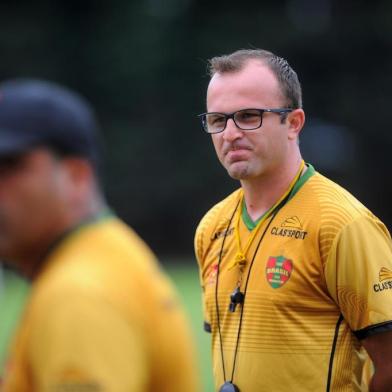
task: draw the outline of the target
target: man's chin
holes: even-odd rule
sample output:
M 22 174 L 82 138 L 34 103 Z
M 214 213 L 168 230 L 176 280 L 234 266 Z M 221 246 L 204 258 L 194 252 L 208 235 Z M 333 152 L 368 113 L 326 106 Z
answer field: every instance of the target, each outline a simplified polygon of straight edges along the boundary
M 227 168 L 226 168 L 229 175 L 231 177 L 236 180 L 243 180 L 249 177 L 248 166 L 242 162 L 238 162 L 231 165 Z

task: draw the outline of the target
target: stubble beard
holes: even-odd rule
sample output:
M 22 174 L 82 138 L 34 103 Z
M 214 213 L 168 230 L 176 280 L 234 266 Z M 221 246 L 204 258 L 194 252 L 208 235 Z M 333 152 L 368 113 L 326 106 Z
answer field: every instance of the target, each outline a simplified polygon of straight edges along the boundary
M 226 169 L 230 177 L 236 180 L 243 180 L 248 178 L 249 176 L 249 166 L 248 162 L 242 161 L 241 162 L 237 162 L 233 164 L 227 165 Z

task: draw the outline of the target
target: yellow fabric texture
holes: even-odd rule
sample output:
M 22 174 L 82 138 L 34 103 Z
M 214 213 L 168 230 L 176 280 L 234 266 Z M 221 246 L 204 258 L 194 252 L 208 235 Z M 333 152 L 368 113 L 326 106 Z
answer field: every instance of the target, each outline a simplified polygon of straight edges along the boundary
M 316 172 L 303 185 L 273 219 L 257 252 L 251 272 L 243 310 L 243 318 L 233 382 L 242 390 L 248 392 L 273 391 L 326 391 L 332 347 L 339 316 L 343 314 L 343 321 L 339 325 L 329 390 L 336 392 L 367 391 L 367 381 L 363 369 L 369 364 L 368 357 L 359 340 L 354 333 L 377 324 L 392 322 L 392 276 L 392 244 L 390 235 L 384 225 L 347 191 Z M 219 274 L 218 299 L 227 382 L 231 378 L 240 314 L 239 306 L 234 313 L 229 312 L 230 295 L 238 282 L 238 269 L 228 269 L 236 254 L 237 246 L 232 223 L 228 230 L 228 224 L 242 192 L 237 190 L 215 206 L 204 216 L 197 229 L 195 239 L 195 250 L 200 269 L 200 277 L 202 285 L 205 321 L 211 325 L 212 338 L 213 370 L 217 389 L 224 382 L 215 301 L 215 292 L 218 262 L 223 240 L 226 234 Z M 270 219 L 266 219 L 246 255 L 248 261 L 243 270 L 242 291 L 256 247 Z M 239 228 L 242 244 L 251 234 L 242 220 Z
M 116 218 L 112 217 L 80 228 L 66 237 L 49 256 L 42 272 L 34 283 L 29 301 L 12 350 L 3 387 L 4 392 L 79 391 L 106 391 L 110 392 L 133 391 L 165 391 L 170 392 L 199 391 L 190 335 L 185 317 L 171 284 L 161 272 L 153 254 L 132 230 Z

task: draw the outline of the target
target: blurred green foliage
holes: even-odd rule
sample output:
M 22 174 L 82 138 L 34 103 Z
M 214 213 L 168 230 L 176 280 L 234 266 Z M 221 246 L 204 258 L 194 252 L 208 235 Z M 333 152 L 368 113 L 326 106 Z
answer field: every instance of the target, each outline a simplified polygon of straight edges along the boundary
M 3 270 L 0 264 L 0 379 L 6 361 L 6 357 L 11 339 L 17 324 L 21 316 L 26 297 L 28 293 L 29 289 L 27 282 L 14 273 L 7 269 Z

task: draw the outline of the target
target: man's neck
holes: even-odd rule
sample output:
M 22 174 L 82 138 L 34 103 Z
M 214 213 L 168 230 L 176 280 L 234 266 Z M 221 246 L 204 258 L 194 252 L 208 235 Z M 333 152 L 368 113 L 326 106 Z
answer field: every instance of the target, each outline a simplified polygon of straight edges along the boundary
M 241 180 L 241 184 L 244 194 L 244 199 L 249 217 L 254 221 L 255 221 L 259 218 L 277 202 L 287 190 L 299 169 L 300 167 L 302 158 L 300 156 L 296 161 L 288 166 L 274 171 L 273 174 L 267 174 L 261 177 L 244 180 Z M 306 165 L 302 172 L 302 175 L 306 170 Z
M 23 275 L 32 280 L 38 275 L 45 263 L 48 256 L 61 240 L 77 228 L 99 217 L 101 213 L 107 210 L 106 202 L 100 197 L 93 199 L 83 208 L 79 210 L 76 206 L 68 216 L 66 220 L 60 225 L 48 234 L 45 241 L 35 244 L 37 248 L 30 249 L 29 253 L 21 258 L 16 264 Z

